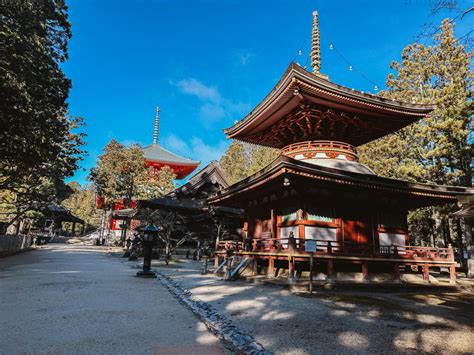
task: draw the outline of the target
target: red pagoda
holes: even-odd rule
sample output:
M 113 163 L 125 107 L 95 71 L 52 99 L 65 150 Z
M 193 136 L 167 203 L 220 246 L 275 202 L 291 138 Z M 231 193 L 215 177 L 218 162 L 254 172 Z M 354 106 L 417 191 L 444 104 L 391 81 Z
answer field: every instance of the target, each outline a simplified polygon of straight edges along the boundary
M 156 113 L 154 131 L 153 140 L 153 144 L 150 145 L 143 148 L 144 155 L 147 166 L 155 168 L 158 170 L 166 166 L 170 167 L 176 175 L 176 179 L 180 180 L 185 178 L 199 166 L 200 162 L 181 157 L 165 149 L 158 144 L 159 122 L 159 118 L 160 108 L 157 106 Z
M 176 175 L 176 179 L 180 180 L 185 178 L 195 170 L 201 162 L 188 159 L 175 154 L 165 149 L 158 144 L 159 125 L 160 115 L 160 108 L 156 107 L 156 114 L 154 123 L 153 144 L 147 146 L 142 149 L 147 167 L 151 167 L 154 169 L 159 170 L 166 166 L 170 167 Z M 111 217 L 109 225 L 111 231 L 115 234 L 119 234 L 125 229 L 120 226 L 125 227 L 123 221 L 126 222 L 129 218 L 127 211 L 119 213 L 115 211 L 123 211 L 126 207 L 122 201 L 121 203 L 116 203 L 113 207 L 114 212 Z M 132 211 L 136 206 L 136 202 L 132 200 L 129 207 Z M 122 239 L 126 238 L 122 235 Z
M 413 104 L 391 100 L 353 90 L 333 83 L 320 72 L 319 32 L 316 11 L 313 15 L 313 32 L 311 56 L 312 73 L 291 62 L 280 80 L 267 96 L 244 119 L 224 131 L 228 138 L 280 149 L 281 155 L 268 166 L 246 179 L 231 186 L 209 199 L 210 204 L 244 209 L 246 214 L 245 237 L 239 241 L 217 241 L 215 266 L 223 265 L 229 254 L 249 261 L 238 265 L 252 264 L 254 273 L 266 273 L 271 277 L 277 277 L 279 270 L 286 270 L 290 282 L 308 270 L 310 254 L 314 256 L 315 270 L 332 282 L 339 272 L 358 271 L 362 281 L 368 282 L 375 272 L 388 272 L 395 281 L 399 281 L 400 271 L 415 266 L 420 267 L 424 280 L 429 280 L 430 268 L 439 267 L 449 269 L 451 281 L 456 278 L 453 249 L 410 246 L 406 212 L 417 208 L 456 202 L 457 196 L 474 194 L 472 189 L 414 183 L 377 176 L 366 166 L 358 162 L 357 147 L 398 130 L 430 114 L 436 106 Z

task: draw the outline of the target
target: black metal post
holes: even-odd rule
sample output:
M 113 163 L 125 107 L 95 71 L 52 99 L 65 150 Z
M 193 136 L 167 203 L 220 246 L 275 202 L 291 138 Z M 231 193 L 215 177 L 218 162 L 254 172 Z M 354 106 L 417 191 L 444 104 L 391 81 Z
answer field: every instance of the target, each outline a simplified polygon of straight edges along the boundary
M 311 295 L 313 291 L 313 262 L 314 254 L 312 251 L 310 254 L 310 276 L 309 291 Z

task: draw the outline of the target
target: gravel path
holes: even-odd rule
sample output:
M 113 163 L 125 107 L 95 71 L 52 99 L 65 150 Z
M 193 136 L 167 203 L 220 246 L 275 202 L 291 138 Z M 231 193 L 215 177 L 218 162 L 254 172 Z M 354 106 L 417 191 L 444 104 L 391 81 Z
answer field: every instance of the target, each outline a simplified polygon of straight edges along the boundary
M 0 259 L 0 354 L 203 354 L 221 354 L 225 352 L 218 338 L 209 332 L 204 324 L 198 321 L 196 317 L 170 294 L 168 290 L 152 279 L 142 279 L 134 277 L 136 270 L 131 268 L 136 265 L 123 259 L 107 255 L 104 248 L 51 244 L 41 249 Z
M 241 331 L 250 335 L 268 351 L 278 354 L 383 353 L 474 353 L 474 306 L 472 294 L 458 293 L 429 294 L 382 292 L 370 293 L 341 292 L 319 292 L 311 298 L 306 295 L 296 295 L 278 286 L 255 284 L 244 281 L 227 282 L 213 275 L 201 275 L 201 264 L 194 261 L 183 260 L 174 267 L 159 267 L 160 273 L 167 275 L 184 289 L 188 289 L 192 294 L 192 298 L 206 302 L 221 315 L 230 320 Z

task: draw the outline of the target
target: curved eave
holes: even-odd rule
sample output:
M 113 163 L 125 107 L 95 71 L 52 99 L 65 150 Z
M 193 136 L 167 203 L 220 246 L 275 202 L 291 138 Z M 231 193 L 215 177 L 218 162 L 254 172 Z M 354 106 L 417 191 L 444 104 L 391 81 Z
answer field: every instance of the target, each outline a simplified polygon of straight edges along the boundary
M 231 200 L 242 194 L 249 192 L 283 175 L 297 175 L 305 178 L 318 180 L 337 184 L 350 186 L 354 188 L 365 188 L 371 190 L 389 191 L 393 193 L 398 193 L 421 197 L 427 197 L 440 200 L 447 202 L 455 202 L 458 195 L 474 195 L 474 189 L 454 186 L 445 186 L 416 183 L 370 175 L 349 172 L 336 169 L 317 166 L 292 159 L 287 157 L 281 156 L 268 166 L 255 174 L 231 186 L 220 193 L 209 198 L 209 204 L 226 205 L 226 201 Z
M 194 161 L 190 159 L 182 157 L 164 148 L 158 144 L 152 144 L 142 148 L 142 149 L 146 163 L 166 164 L 176 166 L 197 166 L 201 163 L 198 161 Z
M 355 112 L 364 112 L 368 115 L 393 118 L 399 121 L 404 120 L 407 125 L 428 115 L 437 106 L 433 105 L 426 105 L 414 104 L 391 100 L 358 91 L 330 82 L 307 71 L 295 63 L 291 63 L 280 80 L 272 90 L 254 109 L 251 113 L 231 127 L 224 130 L 228 138 L 236 138 L 240 135 L 244 135 L 252 130 L 254 132 L 256 127 L 262 126 L 264 130 L 269 124 L 264 121 L 278 121 L 281 117 L 299 104 L 302 98 L 306 98 L 333 106 L 351 109 Z M 299 91 L 299 95 L 294 94 L 295 89 Z
M 200 165 L 200 162 L 198 161 L 194 161 L 190 160 L 189 162 L 179 162 L 168 160 L 163 160 L 155 159 L 145 158 L 145 161 L 148 163 L 160 164 L 174 166 L 178 167 L 180 166 L 187 167 L 192 166 L 196 167 Z

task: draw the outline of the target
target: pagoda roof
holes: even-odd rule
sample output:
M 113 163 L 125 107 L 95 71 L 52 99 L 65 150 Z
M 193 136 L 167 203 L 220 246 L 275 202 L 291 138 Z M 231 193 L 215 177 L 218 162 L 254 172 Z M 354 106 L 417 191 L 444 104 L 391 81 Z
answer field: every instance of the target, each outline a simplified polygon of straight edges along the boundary
M 152 144 L 142 148 L 144 155 L 145 160 L 148 161 L 163 163 L 172 165 L 177 166 L 183 165 L 184 166 L 197 166 L 201 163 L 199 161 L 195 161 L 182 157 L 171 152 L 162 147 L 158 144 Z
M 339 140 L 357 146 L 371 141 L 402 128 L 426 116 L 434 109 L 436 105 L 423 105 L 397 101 L 358 91 L 333 83 L 323 77 L 311 73 L 294 63 L 291 63 L 279 81 L 268 95 L 243 119 L 224 131 L 228 138 L 233 138 L 252 143 L 278 148 L 300 141 L 327 139 Z
M 338 190 L 356 194 L 364 191 L 378 197 L 373 199 L 374 203 L 383 203 L 382 197 L 391 196 L 398 200 L 397 205 L 404 206 L 410 209 L 427 206 L 456 202 L 459 195 L 474 195 L 474 189 L 470 188 L 424 184 L 381 177 L 370 173 L 361 173 L 346 169 L 342 166 L 338 168 L 328 167 L 307 163 L 282 155 L 265 168 L 215 195 L 207 201 L 212 204 L 231 207 L 246 208 L 245 203 L 261 197 L 268 193 L 282 193 L 285 189 L 283 185 L 283 180 L 286 176 L 290 180 L 292 189 L 301 189 L 303 195 L 307 195 L 311 187 L 319 187 L 326 191 Z

